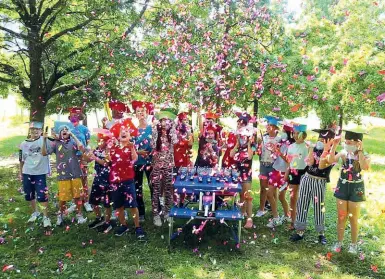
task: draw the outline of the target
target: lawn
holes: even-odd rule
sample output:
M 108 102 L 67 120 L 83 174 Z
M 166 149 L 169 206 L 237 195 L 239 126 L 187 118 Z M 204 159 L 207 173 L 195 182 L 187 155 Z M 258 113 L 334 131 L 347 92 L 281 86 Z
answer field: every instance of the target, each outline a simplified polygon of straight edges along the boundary
M 228 230 L 222 225 L 209 225 L 201 239 L 194 238 L 188 233 L 181 234 L 170 251 L 167 246 L 168 229 L 165 225 L 162 229 L 155 228 L 149 220 L 143 225 L 149 237 L 147 243 L 138 243 L 132 234 L 119 238 L 112 234 L 104 235 L 88 229 L 86 225 L 78 225 L 69 223 L 68 227 L 54 227 L 51 235 L 45 235 L 41 225 L 26 223 L 30 213 L 27 205 L 19 191 L 20 183 L 17 179 L 17 167 L 0 168 L 0 234 L 3 238 L 0 242 L 0 261 L 4 271 L 0 273 L 0 278 L 149 278 L 279 278 L 338 278 L 343 279 L 366 278 L 385 278 L 385 184 L 381 181 L 385 174 L 385 165 L 373 164 L 371 170 L 366 173 L 367 201 L 363 206 L 361 218 L 360 246 L 362 250 L 360 255 L 351 255 L 344 252 L 337 254 L 331 251 L 330 245 L 336 240 L 336 208 L 332 190 L 338 177 L 338 165 L 332 171 L 332 181 L 328 186 L 326 205 L 326 222 L 329 245 L 323 247 L 316 243 L 317 236 L 314 232 L 313 219 L 309 220 L 309 231 L 306 239 L 301 243 L 292 244 L 288 239 L 291 233 L 283 225 L 275 231 L 265 228 L 269 217 L 255 218 L 256 227 L 248 231 L 243 230 L 243 241 L 240 247 L 236 247 Z M 370 135 L 366 136 L 365 149 L 378 158 L 385 158 L 385 151 L 382 144 L 385 134 L 385 128 L 372 130 Z M 7 157 L 17 153 L 17 149 L 22 137 L 14 137 L 1 141 L 0 146 L 0 157 Z M 256 211 L 259 200 L 259 184 L 254 174 L 254 206 Z M 53 176 L 49 181 L 51 196 L 55 194 L 57 186 Z M 350 235 L 347 229 L 345 245 L 349 243 Z M 51 213 L 55 212 L 54 204 L 51 199 Z M 150 205 L 147 199 L 147 210 L 150 214 Z M 88 219 L 93 219 L 93 214 L 88 214 Z M 186 232 L 191 231 L 191 227 L 186 227 Z M 181 227 L 182 223 L 178 222 L 176 227 Z M 5 270 L 10 264 L 14 267 Z M 149 197 L 148 190 L 145 197 Z

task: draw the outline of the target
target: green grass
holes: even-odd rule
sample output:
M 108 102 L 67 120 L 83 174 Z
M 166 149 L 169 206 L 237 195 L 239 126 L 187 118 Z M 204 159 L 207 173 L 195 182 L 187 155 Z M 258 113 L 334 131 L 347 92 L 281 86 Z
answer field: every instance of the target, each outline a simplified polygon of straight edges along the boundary
M 0 168 L 0 233 L 6 240 L 6 244 L 0 244 L 0 262 L 1 266 L 14 265 L 16 270 L 0 273 L 0 278 L 163 278 L 284 278 L 344 279 L 367 278 L 385 278 L 385 191 L 383 179 L 385 175 L 385 165 L 373 164 L 370 171 L 366 172 L 367 202 L 363 204 L 360 235 L 361 244 L 364 259 L 350 255 L 345 252 L 338 254 L 332 253 L 329 261 L 326 256 L 331 251 L 330 245 L 323 247 L 315 243 L 317 236 L 314 231 L 312 210 L 309 214 L 309 229 L 306 240 L 301 243 L 292 244 L 288 239 L 291 233 L 283 226 L 274 231 L 265 228 L 269 217 L 255 219 L 256 228 L 249 231 L 243 231 L 243 242 L 238 250 L 231 240 L 231 233 L 223 226 L 206 226 L 201 241 L 188 233 L 182 233 L 175 242 L 170 252 L 167 247 L 168 228 L 157 229 L 148 220 L 144 226 L 149 238 L 148 243 L 138 243 L 132 234 L 119 238 L 112 234 L 106 235 L 99 234 L 83 225 L 70 224 L 68 230 L 64 228 L 54 228 L 51 236 L 45 236 L 40 224 L 26 224 L 30 212 L 24 198 L 18 191 L 21 185 L 17 178 L 17 168 Z M 326 216 L 327 236 L 330 244 L 336 240 L 336 201 L 332 194 L 332 190 L 338 177 L 338 165 L 332 171 L 332 181 L 328 186 L 326 205 Z M 381 129 L 370 135 L 370 139 L 365 142 L 365 149 L 384 158 L 385 150 L 377 147 L 382 145 L 382 140 L 385 136 L 385 129 Z M 12 143 L 1 141 L 0 156 L 4 156 L 4 146 L 16 146 L 23 138 L 12 139 Z M 254 175 L 254 211 L 259 203 L 259 185 Z M 54 177 L 49 179 L 51 197 L 53 197 L 57 187 Z M 58 261 L 62 261 L 65 267 L 61 273 L 57 273 Z M 55 209 L 51 198 L 50 208 L 53 222 Z M 378 266 L 378 273 L 373 272 L 370 266 Z M 345 243 L 349 243 L 350 236 L 348 229 Z M 150 217 L 150 204 L 147 199 L 147 210 Z M 178 222 L 175 228 L 182 226 L 183 222 Z M 88 214 L 88 219 L 93 219 L 93 214 Z M 186 232 L 191 231 L 192 227 L 187 227 Z M 146 197 L 150 197 L 147 190 Z

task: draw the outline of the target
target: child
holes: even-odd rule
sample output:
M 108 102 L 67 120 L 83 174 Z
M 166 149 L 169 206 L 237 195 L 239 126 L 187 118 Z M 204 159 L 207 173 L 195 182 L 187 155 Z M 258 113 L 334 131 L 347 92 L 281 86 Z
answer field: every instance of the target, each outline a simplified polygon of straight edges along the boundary
M 37 209 L 36 200 L 36 196 L 39 203 L 41 203 L 43 211 L 43 224 L 44 228 L 51 227 L 51 222 L 48 216 L 48 190 L 46 182 L 46 176 L 49 172 L 49 160 L 48 156 L 42 156 L 41 149 L 44 140 L 41 136 L 42 132 L 43 123 L 32 121 L 29 127 L 30 138 L 22 142 L 20 146 L 19 156 L 20 166 L 20 177 L 22 181 L 25 194 L 25 200 L 29 202 L 33 212 L 28 222 L 35 222 L 40 214 Z
M 173 200 L 173 191 L 172 176 L 174 164 L 174 146 L 177 142 L 177 137 L 175 129 L 175 125 L 173 121 L 176 116 L 171 109 L 166 109 L 159 112 L 156 116 L 160 123 L 154 122 L 152 129 L 152 136 L 151 143 L 153 150 L 153 168 L 150 179 L 153 186 L 153 198 L 152 202 L 153 220 L 154 225 L 159 227 L 162 226 L 162 221 L 160 217 L 159 206 L 164 199 L 164 204 L 163 215 L 165 220 L 168 220 L 169 214 Z
M 351 243 L 349 246 L 348 252 L 354 254 L 358 252 L 357 244 L 359 228 L 358 220 L 360 213 L 360 208 L 361 202 L 365 201 L 365 188 L 363 178 L 361 174 L 361 170 L 368 170 L 370 166 L 370 158 L 363 150 L 363 134 L 350 131 L 346 131 L 345 138 L 344 150 L 340 153 L 336 155 L 332 153 L 328 156 L 327 165 L 337 163 L 340 158 L 343 162 L 339 180 L 334 195 L 337 199 L 337 210 L 338 214 L 337 229 L 338 242 L 334 245 L 333 249 L 336 253 L 341 251 L 347 219 L 349 218 L 351 229 Z
M 104 122 L 103 124 L 107 129 L 111 129 L 115 124 L 120 122 L 124 120 L 124 113 L 129 113 L 131 112 L 129 108 L 126 104 L 121 102 L 117 100 L 113 100 L 108 103 L 110 110 L 111 108 L 112 115 L 112 119 L 113 120 Z
M 97 228 L 99 229 L 97 230 L 107 233 L 112 230 L 112 225 L 110 224 L 112 211 L 111 208 L 112 200 L 111 189 L 109 181 L 110 168 L 109 163 L 106 159 L 107 156 L 106 153 L 107 142 L 111 140 L 111 136 L 108 133 L 104 134 L 98 134 L 98 146 L 93 152 L 93 156 L 90 158 L 96 162 L 94 166 L 96 174 L 95 175 L 92 186 L 89 203 L 93 206 L 93 210 L 96 216 L 95 221 L 88 225 L 90 229 Z M 103 204 L 105 211 L 105 218 L 101 216 L 100 205 Z
M 271 191 L 268 198 L 268 182 L 273 171 L 273 165 L 275 160 L 273 152 L 275 147 L 280 140 L 278 133 L 278 123 L 280 119 L 276 117 L 270 116 L 266 116 L 265 118 L 267 121 L 267 134 L 262 137 L 259 141 L 260 147 L 260 176 L 259 174 L 260 182 L 260 205 L 259 209 L 256 214 L 256 217 L 261 217 L 266 214 L 265 207 L 266 200 L 268 199 L 271 205 L 271 200 L 274 196 Z
M 132 107 L 136 114 L 136 116 L 139 121 L 138 131 L 139 135 L 135 139 L 135 144 L 137 151 L 138 155 L 138 159 L 135 164 L 134 168 L 135 172 L 135 183 L 137 202 L 138 203 L 139 217 L 140 222 L 145 222 L 145 206 L 143 192 L 143 175 L 145 174 L 147 178 L 147 182 L 150 189 L 151 199 L 152 201 L 153 191 L 152 186 L 150 182 L 151 167 L 152 155 L 151 157 L 152 148 L 150 142 L 151 142 L 152 130 L 151 125 L 148 124 L 147 121 L 148 114 L 151 114 L 154 108 L 153 104 L 149 102 L 136 101 L 132 101 Z
M 177 173 L 180 167 L 187 167 L 192 165 L 190 157 L 192 153 L 191 149 L 194 141 L 191 128 L 187 123 L 188 119 L 187 114 L 183 112 L 178 114 L 178 120 L 176 128 L 177 136 L 178 140 L 174 147 L 174 162 L 176 169 Z
M 294 222 L 296 218 L 298 194 L 299 186 L 302 177 L 305 173 L 306 169 L 306 164 L 305 160 L 308 155 L 308 147 L 305 142 L 307 135 L 306 131 L 307 125 L 298 124 L 294 126 L 294 138 L 295 142 L 288 147 L 287 156 L 286 155 L 287 160 L 290 164 L 288 169 L 285 175 L 285 182 L 287 180 L 290 193 L 290 223 L 291 221 L 290 229 L 293 230 L 294 228 Z
M 329 165 L 322 162 L 327 159 L 327 157 L 330 152 L 335 153 L 338 142 L 334 140 L 335 134 L 333 131 L 324 129 L 322 130 L 313 130 L 319 133 L 319 137 L 314 149 L 310 149 L 307 159 L 307 163 L 308 167 L 305 174 L 301 180 L 297 205 L 297 214 L 295 224 L 296 233 L 291 236 L 290 240 L 295 242 L 303 239 L 307 223 L 306 223 L 310 202 L 313 201 L 314 212 L 315 230 L 319 233 L 318 242 L 323 245 L 327 245 L 327 241 L 324 234 L 325 226 L 325 199 L 326 185 L 330 180 L 330 173 L 333 165 Z
M 71 133 L 68 127 L 64 125 L 58 128 L 58 135 L 59 139 L 51 142 L 47 145 L 47 133 L 44 133 L 44 139 L 42 147 L 42 155 L 44 156 L 54 153 L 56 154 L 56 164 L 58 176 L 57 175 L 59 192 L 58 195 L 60 210 L 57 217 L 57 225 L 59 226 L 63 224 L 63 215 L 66 211 L 66 202 L 73 200 L 77 209 L 77 220 L 78 224 L 83 224 L 88 219 L 83 217 L 81 210 L 82 203 L 80 199 L 81 197 L 83 187 L 81 177 L 82 177 L 82 173 L 77 155 L 77 151 L 84 152 L 84 147 L 80 141 Z
M 213 126 L 210 125 L 205 127 L 202 133 L 199 138 L 199 143 L 198 152 L 195 164 L 195 166 L 200 167 L 214 168 L 218 164 L 219 158 L 219 153 L 218 142 L 214 139 L 217 138 L 217 129 Z
M 134 164 L 138 157 L 136 152 L 134 143 L 131 142 L 131 135 L 137 136 L 137 130 L 130 119 L 126 119 L 120 123 L 115 124 L 111 129 L 111 131 L 118 142 L 107 147 L 107 160 L 111 161 L 109 180 L 111 184 L 113 206 L 116 211 L 121 226 L 115 230 L 115 236 L 123 236 L 128 230 L 127 223 L 125 219 L 125 208 L 130 208 L 130 212 L 134 220 L 136 237 L 140 241 L 145 239 L 145 234 L 139 223 L 139 212 L 137 207 L 134 178 Z
M 247 126 L 251 118 L 248 114 L 243 114 L 245 115 L 239 116 L 237 134 L 238 132 L 238 138 L 235 147 L 231 151 L 229 155 L 236 162 L 236 166 L 240 174 L 239 178 L 242 185 L 242 192 L 240 198 L 240 202 L 243 203 L 242 209 L 242 213 L 247 216 L 247 220 L 244 228 L 249 229 L 253 227 L 252 214 L 252 198 L 251 194 L 252 176 L 252 162 L 253 152 L 252 147 L 253 139 L 252 141 L 253 131 Z
M 283 132 L 279 135 L 280 139 L 279 143 L 275 146 L 274 151 L 276 158 L 273 164 L 273 170 L 270 176 L 269 181 L 269 185 L 268 196 L 270 197 L 269 201 L 272 209 L 273 217 L 266 226 L 270 228 L 273 228 L 282 224 L 283 222 L 288 220 L 289 213 L 289 209 L 288 204 L 285 197 L 286 190 L 284 189 L 279 192 L 279 199 L 281 203 L 283 208 L 284 214 L 281 219 L 278 214 L 277 195 L 277 189 L 282 187 L 285 183 L 285 174 L 287 170 L 288 166 L 288 162 L 286 160 L 286 154 L 290 143 L 294 142 L 292 135 L 293 129 L 292 125 L 286 125 L 286 123 L 283 127 Z
M 80 123 L 81 120 L 84 120 L 85 116 L 82 112 L 82 108 L 77 107 L 73 107 L 69 109 L 70 113 L 69 117 L 68 117 L 73 126 L 71 131 L 82 144 L 85 148 L 85 151 L 83 152 L 78 151 L 79 161 L 80 159 L 80 164 L 82 172 L 82 184 L 83 182 L 82 200 L 84 207 L 87 212 L 92 212 L 92 208 L 88 201 L 88 167 L 89 159 L 87 155 L 89 151 L 88 146 L 90 139 L 90 132 L 88 128 Z M 73 212 L 76 206 L 71 206 L 68 211 Z

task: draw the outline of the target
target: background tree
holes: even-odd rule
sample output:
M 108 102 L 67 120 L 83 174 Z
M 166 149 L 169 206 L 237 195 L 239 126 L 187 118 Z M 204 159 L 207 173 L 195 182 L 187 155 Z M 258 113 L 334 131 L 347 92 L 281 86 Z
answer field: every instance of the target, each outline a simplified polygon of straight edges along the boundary
M 0 29 L 4 34 L 4 40 L 0 47 L 13 55 L 0 64 L 0 83 L 12 86 L 15 91 L 20 93 L 30 105 L 30 120 L 44 121 L 47 104 L 53 97 L 65 95 L 72 91 L 78 92 L 82 86 L 88 86 L 108 65 L 105 58 L 114 55 L 109 47 L 110 43 L 126 37 L 133 31 L 147 7 L 148 0 L 143 3 L 142 7 L 134 6 L 132 1 L 108 1 L 97 0 L 75 1 L 57 0 L 53 1 L 37 0 L 26 1 L 14 0 L 3 0 L 0 5 L 0 14 L 2 22 Z M 84 92 L 89 92 L 86 88 Z
M 303 35 L 303 51 L 315 65 L 315 73 L 316 77 L 323 88 L 317 101 L 313 102 L 313 107 L 325 126 L 335 123 L 342 125 L 343 120 L 346 122 L 352 120 L 359 123 L 362 115 L 383 116 L 384 112 L 383 106 L 375 99 L 385 91 L 384 76 L 382 72 L 385 62 L 383 43 L 385 36 L 384 21 L 385 23 L 384 3 L 365 0 L 361 1 L 351 1 L 341 0 L 332 2 L 328 9 L 328 17 L 321 17 L 320 12 L 317 8 L 322 1 L 307 1 L 304 12 L 305 15 L 297 26 L 303 27 L 296 32 Z

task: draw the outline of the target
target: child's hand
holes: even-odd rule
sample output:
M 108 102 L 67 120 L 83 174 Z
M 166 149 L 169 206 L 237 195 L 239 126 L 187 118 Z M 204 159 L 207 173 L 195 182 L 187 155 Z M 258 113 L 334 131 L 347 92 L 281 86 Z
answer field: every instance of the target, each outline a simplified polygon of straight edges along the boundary
M 23 176 L 21 172 L 19 172 L 19 181 L 23 182 L 21 181 L 23 181 Z

